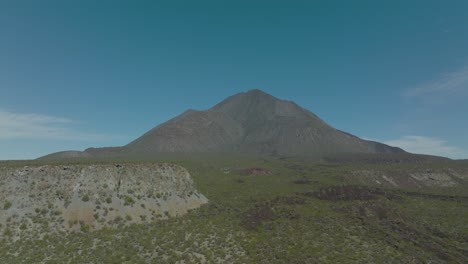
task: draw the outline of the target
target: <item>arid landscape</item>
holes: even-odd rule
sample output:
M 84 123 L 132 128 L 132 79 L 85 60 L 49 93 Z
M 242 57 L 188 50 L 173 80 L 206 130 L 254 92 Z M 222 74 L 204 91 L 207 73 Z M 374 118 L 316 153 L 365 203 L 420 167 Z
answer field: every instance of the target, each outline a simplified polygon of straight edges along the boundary
M 1 214 L 0 219 L 0 258 L 8 263 L 300 263 L 464 263 L 468 258 L 468 161 L 413 154 L 375 142 L 366 141 L 328 126 L 316 116 L 291 102 L 282 101 L 255 89 L 230 98 L 208 111 L 187 112 L 153 129 L 125 147 L 58 152 L 32 161 L 5 161 L 0 163 Z
M 0 264 L 404 264 L 468 264 L 468 0 L 361 1 L 305 0 L 278 1 L 214 0 L 184 1 L 78 0 L 0 0 Z
M 187 168 L 193 178 L 194 184 L 181 167 L 173 165 L 152 165 L 147 163 L 102 161 L 97 165 L 73 161 L 50 165 L 38 160 L 33 165 L 24 162 L 2 163 L 1 185 L 2 191 L 2 214 L 0 258 L 10 263 L 305 263 L 367 262 L 378 263 L 412 262 L 464 263 L 468 257 L 467 242 L 468 197 L 466 193 L 468 170 L 468 162 L 444 161 L 437 163 L 378 164 L 362 162 L 358 164 L 285 160 L 228 155 L 206 156 L 195 158 L 184 157 L 160 159 Z M 58 195 L 67 185 L 76 182 L 84 183 L 72 195 L 68 207 L 63 206 L 66 199 Z M 50 177 L 34 179 L 20 173 L 26 170 L 36 171 L 43 167 Z M 109 175 L 119 170 L 115 164 L 122 166 L 128 171 L 123 176 L 119 193 L 115 190 L 118 178 Z M 82 172 L 94 168 L 87 178 L 74 179 L 71 172 L 62 172 L 63 168 Z M 155 187 L 151 187 L 149 177 L 140 172 L 154 168 Z M 25 187 L 9 192 L 11 184 Z M 156 172 L 166 166 L 171 170 L 161 173 L 162 177 Z M 84 212 L 83 218 L 76 214 L 71 218 L 74 212 Z M 29 194 L 23 193 L 28 186 Z M 36 187 L 29 186 L 35 181 Z M 90 215 L 86 218 L 86 209 Z M 148 191 L 153 192 L 148 198 Z

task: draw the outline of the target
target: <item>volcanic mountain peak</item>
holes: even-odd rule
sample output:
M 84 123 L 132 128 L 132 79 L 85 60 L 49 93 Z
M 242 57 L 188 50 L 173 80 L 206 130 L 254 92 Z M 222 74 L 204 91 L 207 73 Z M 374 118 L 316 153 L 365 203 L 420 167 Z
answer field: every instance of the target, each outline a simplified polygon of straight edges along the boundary
M 226 99 L 212 108 L 211 110 L 214 111 L 222 112 L 230 116 L 234 119 L 241 122 L 249 121 L 254 122 L 260 119 L 269 120 L 276 117 L 289 117 L 302 118 L 316 116 L 292 102 L 279 99 L 258 89 L 254 89 L 247 92 L 236 94 Z
M 101 157 L 118 156 L 123 157 L 152 155 L 162 153 L 199 153 L 203 152 L 220 153 L 248 153 L 252 154 L 288 156 L 293 155 L 311 155 L 320 157 L 342 153 L 401 153 L 403 150 L 375 142 L 367 141 L 347 133 L 335 129 L 327 124 L 314 114 L 291 101 L 281 100 L 260 90 L 256 89 L 230 96 L 210 109 L 204 111 L 188 110 L 176 117 L 155 127 L 137 139 L 122 147 L 112 148 L 91 148 L 84 151 L 94 157 Z M 62 155 L 47 155 L 48 158 L 61 158 Z

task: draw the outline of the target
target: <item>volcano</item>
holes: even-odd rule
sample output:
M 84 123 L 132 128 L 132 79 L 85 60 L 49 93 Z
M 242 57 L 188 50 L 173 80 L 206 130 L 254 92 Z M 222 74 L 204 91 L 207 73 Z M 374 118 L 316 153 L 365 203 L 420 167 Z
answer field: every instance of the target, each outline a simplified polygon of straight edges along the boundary
M 336 129 L 326 123 L 316 115 L 293 102 L 279 99 L 260 90 L 251 90 L 227 98 L 210 109 L 201 111 L 193 110 L 188 110 L 176 117 L 155 127 L 137 139 L 122 147 L 100 148 L 89 148 L 83 152 L 67 151 L 51 154 L 42 158 L 58 159 L 62 158 L 79 157 L 138 157 L 169 153 L 234 153 L 275 156 L 311 155 L 317 157 L 323 157 L 337 154 L 370 153 L 405 153 L 402 149 L 371 141 L 365 140 L 348 133 Z

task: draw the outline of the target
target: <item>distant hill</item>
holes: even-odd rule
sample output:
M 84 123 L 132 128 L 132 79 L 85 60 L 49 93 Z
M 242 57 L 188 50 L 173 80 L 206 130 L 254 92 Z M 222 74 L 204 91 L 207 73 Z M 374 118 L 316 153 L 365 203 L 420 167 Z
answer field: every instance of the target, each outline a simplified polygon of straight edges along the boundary
M 162 153 L 242 153 L 258 155 L 288 156 L 301 155 L 309 155 L 320 157 L 346 153 L 405 153 L 402 149 L 371 141 L 361 139 L 353 135 L 333 128 L 311 112 L 290 101 L 280 100 L 260 90 L 252 90 L 231 96 L 210 109 L 203 111 L 189 110 L 174 118 L 155 127 L 137 139 L 122 147 L 102 148 L 90 148 L 81 153 L 77 152 L 61 152 L 48 155 L 42 158 L 47 159 L 57 159 L 75 157 L 122 157 L 149 156 Z

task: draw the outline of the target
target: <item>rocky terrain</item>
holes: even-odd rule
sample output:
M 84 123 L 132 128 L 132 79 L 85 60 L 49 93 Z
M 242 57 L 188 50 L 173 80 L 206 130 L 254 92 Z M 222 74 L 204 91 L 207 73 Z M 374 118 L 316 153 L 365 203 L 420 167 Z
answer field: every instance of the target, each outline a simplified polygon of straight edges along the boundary
M 106 227 L 130 224 L 151 222 L 161 219 L 184 214 L 191 209 L 197 208 L 201 205 L 207 203 L 207 199 L 195 189 L 190 175 L 186 169 L 177 165 L 169 164 L 131 164 L 46 165 L 38 166 L 11 166 L 0 168 L 0 225 L 4 234 L 16 237 L 36 231 L 90 231 Z
M 466 168 L 466 161 L 461 160 L 455 161 L 443 157 L 405 153 L 399 153 L 395 154 L 367 154 L 339 155 L 329 158 L 322 159 L 322 162 L 328 166 L 348 166 L 350 170 L 346 172 L 346 179 L 361 184 L 393 188 L 408 188 L 417 189 L 436 188 L 457 187 L 466 186 L 468 183 L 468 171 Z M 306 161 L 302 158 L 302 162 Z
M 135 140 L 122 147 L 88 148 L 84 152 L 74 151 L 64 151 L 45 156 L 41 159 L 96 158 L 107 158 L 112 157 L 129 158 L 149 156 L 167 153 L 236 153 L 273 156 L 307 155 L 317 157 L 322 157 L 344 153 L 405 153 L 403 150 L 376 142 L 364 140 L 345 132 L 335 129 L 311 112 L 290 101 L 281 100 L 259 90 L 253 90 L 231 96 L 210 109 L 201 111 L 189 110 L 174 118 L 157 126 Z
M 460 169 L 442 168 L 440 169 L 402 169 L 380 170 L 376 169 L 370 170 L 359 170 L 350 172 L 348 177 L 363 184 L 368 184 L 387 187 L 410 188 L 442 187 L 454 187 L 464 185 L 468 182 L 468 171 L 465 169 Z

